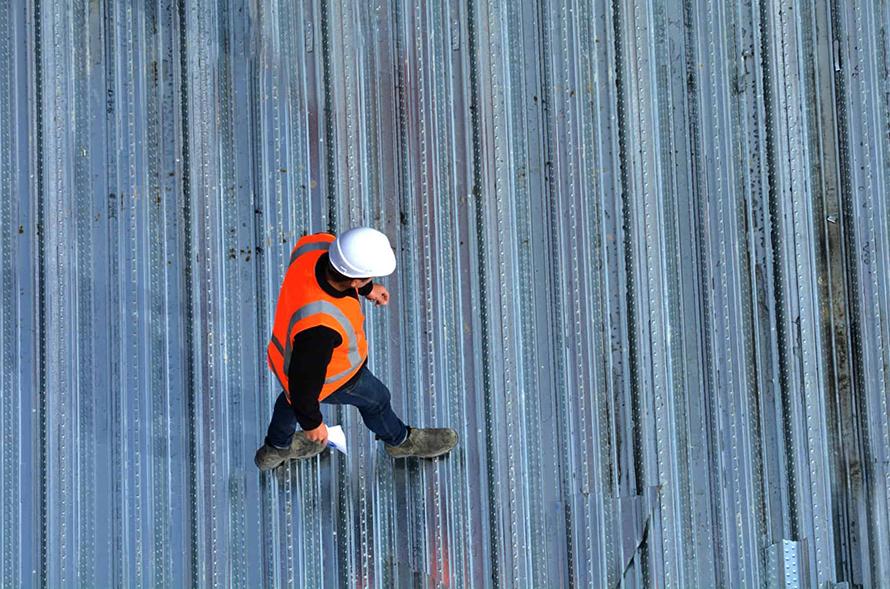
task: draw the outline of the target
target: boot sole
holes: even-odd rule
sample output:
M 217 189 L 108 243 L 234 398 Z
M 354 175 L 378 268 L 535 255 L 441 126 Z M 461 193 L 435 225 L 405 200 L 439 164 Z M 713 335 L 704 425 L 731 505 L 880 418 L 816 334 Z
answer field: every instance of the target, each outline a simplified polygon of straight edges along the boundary
M 394 459 L 418 458 L 419 459 L 431 459 L 440 457 L 448 454 L 451 450 L 450 449 L 436 454 L 427 454 L 423 455 L 417 454 L 411 454 L 397 455 L 389 454 Z
M 443 456 L 451 452 L 456 447 L 457 443 L 456 441 L 452 446 L 444 450 L 434 453 L 419 454 L 417 453 L 395 454 L 391 452 L 389 448 L 385 448 L 387 452 L 393 459 L 410 458 L 431 459 Z
M 262 467 L 258 465 L 257 466 L 259 470 L 264 472 L 268 471 L 273 470 L 283 465 L 287 462 L 292 460 L 294 461 L 307 460 L 315 457 L 321 452 L 310 455 L 304 456 L 288 457 L 271 466 Z
M 260 471 L 264 472 L 273 470 L 284 464 L 290 460 L 304 460 L 312 458 L 321 453 L 324 449 L 324 446 L 316 452 L 314 450 L 311 454 L 295 456 L 287 456 L 282 458 L 274 464 L 271 465 L 261 466 L 255 458 L 255 464 Z

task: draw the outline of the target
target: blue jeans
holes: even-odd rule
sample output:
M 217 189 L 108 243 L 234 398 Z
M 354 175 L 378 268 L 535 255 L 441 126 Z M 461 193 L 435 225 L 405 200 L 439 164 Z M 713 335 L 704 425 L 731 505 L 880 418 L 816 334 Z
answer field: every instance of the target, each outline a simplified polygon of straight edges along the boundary
M 324 399 L 322 403 L 354 405 L 358 408 L 366 426 L 375 433 L 377 438 L 390 445 L 398 445 L 405 441 L 408 431 L 406 426 L 393 411 L 390 401 L 391 395 L 387 387 L 369 371 L 366 366 L 360 369 L 357 379 L 350 385 L 340 389 Z M 281 448 L 289 447 L 298 424 L 294 413 L 283 391 L 276 401 L 271 421 L 267 432 L 266 443 Z

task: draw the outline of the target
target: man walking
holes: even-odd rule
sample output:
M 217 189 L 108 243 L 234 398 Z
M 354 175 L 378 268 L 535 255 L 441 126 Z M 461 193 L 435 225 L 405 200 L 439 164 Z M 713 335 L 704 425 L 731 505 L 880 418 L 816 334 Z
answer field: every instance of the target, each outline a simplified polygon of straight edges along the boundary
M 390 403 L 390 391 L 367 368 L 368 351 L 359 294 L 380 306 L 388 304 L 389 294 L 386 288 L 372 282 L 373 278 L 390 275 L 396 268 L 395 257 L 387 237 L 375 229 L 359 226 L 335 238 L 332 234 L 320 233 L 303 237 L 294 247 L 278 300 L 272 337 L 268 347 L 268 364 L 284 389 L 277 399 L 264 444 L 256 451 L 255 462 L 260 470 L 273 469 L 287 460 L 311 458 L 321 452 L 327 444 L 327 429 L 322 419 L 319 402 L 354 405 L 358 408 L 365 424 L 385 444 L 386 450 L 393 457 L 433 458 L 449 452 L 457 443 L 457 433 L 450 428 L 426 429 L 407 427 L 394 412 Z M 297 423 L 303 430 L 296 432 Z

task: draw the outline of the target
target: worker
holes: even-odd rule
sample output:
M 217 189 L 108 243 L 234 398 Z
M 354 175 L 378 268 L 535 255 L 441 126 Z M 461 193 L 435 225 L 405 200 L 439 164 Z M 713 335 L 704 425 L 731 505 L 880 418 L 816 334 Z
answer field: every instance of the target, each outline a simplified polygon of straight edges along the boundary
M 276 401 L 264 444 L 256 451 L 255 462 L 260 471 L 272 469 L 290 459 L 306 459 L 317 455 L 326 447 L 328 434 L 319 403 L 354 405 L 358 408 L 365 424 L 384 443 L 387 453 L 395 458 L 413 457 L 434 458 L 448 453 L 457 444 L 457 433 L 451 428 L 425 429 L 408 427 L 395 413 L 390 403 L 390 391 L 367 367 L 368 347 L 364 331 L 360 295 L 379 306 L 388 304 L 390 296 L 385 286 L 373 282 L 374 278 L 390 275 L 396 268 L 395 257 L 387 236 L 372 228 L 358 226 L 336 237 L 328 232 L 302 237 L 293 249 L 278 300 L 271 340 L 268 347 L 268 363 L 283 389 Z M 302 431 L 295 431 L 298 423 Z

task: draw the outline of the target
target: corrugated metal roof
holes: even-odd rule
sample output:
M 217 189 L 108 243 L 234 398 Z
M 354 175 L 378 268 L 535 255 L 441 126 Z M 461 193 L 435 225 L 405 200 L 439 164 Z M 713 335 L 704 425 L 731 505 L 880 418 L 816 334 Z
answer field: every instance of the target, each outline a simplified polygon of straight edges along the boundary
M 4 586 L 652 586 L 876 587 L 890 577 L 890 97 L 890 10 L 887 3 L 747 0 L 741 3 L 568 0 L 557 1 L 371 2 L 0 0 L 0 217 L 2 438 L 0 580 Z M 372 368 L 392 389 L 396 408 L 410 424 L 454 426 L 463 438 L 456 452 L 439 461 L 393 463 L 350 408 L 327 412 L 329 423 L 344 422 L 353 450 L 260 475 L 253 464 L 277 390 L 263 360 L 280 282 L 292 243 L 303 233 L 375 225 L 396 244 L 399 264 L 388 309 L 366 309 Z

